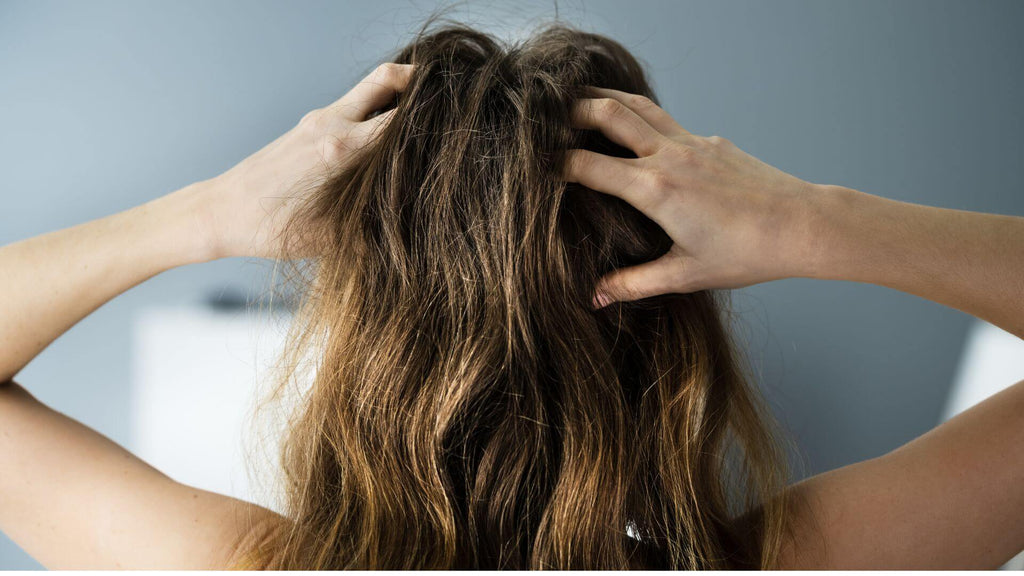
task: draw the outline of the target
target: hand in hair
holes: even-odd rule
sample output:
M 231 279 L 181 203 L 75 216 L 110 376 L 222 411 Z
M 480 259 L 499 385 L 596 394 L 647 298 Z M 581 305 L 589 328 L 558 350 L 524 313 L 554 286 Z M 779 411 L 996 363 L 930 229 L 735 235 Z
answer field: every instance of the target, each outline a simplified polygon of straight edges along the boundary
M 211 196 L 202 215 L 210 240 L 212 257 L 250 256 L 263 257 L 298 256 L 294 254 L 283 254 L 278 239 L 283 226 L 305 194 L 317 188 L 331 172 L 345 167 L 358 149 L 370 141 L 393 115 L 393 111 L 373 115 L 393 101 L 397 93 L 405 89 L 413 69 L 412 65 L 384 63 L 333 104 L 307 113 L 292 129 L 213 180 Z
M 597 306 L 666 293 L 740 287 L 789 276 L 872 283 L 911 293 L 981 318 L 1024 338 L 1024 307 L 1019 306 L 1024 268 L 1024 218 L 937 208 L 895 201 L 838 186 L 812 185 L 761 162 L 721 137 L 698 137 L 683 129 L 669 114 L 645 97 L 607 89 L 594 89 L 596 98 L 579 99 L 573 106 L 573 121 L 579 128 L 599 130 L 609 139 L 632 150 L 638 158 L 620 158 L 580 149 L 568 151 L 564 168 L 565 179 L 624 199 L 659 224 L 675 243 L 661 258 L 612 272 L 599 282 L 594 299 Z
M 735 288 L 797 274 L 800 260 L 806 257 L 802 243 L 809 201 L 816 193 L 816 187 L 754 158 L 723 138 L 695 136 L 679 125 L 668 113 L 646 97 L 603 88 L 591 88 L 594 97 L 577 101 L 573 110 L 573 121 L 577 128 L 600 130 L 610 140 L 633 151 L 638 158 L 617 158 L 582 149 L 569 151 L 565 164 L 565 179 L 624 199 L 660 225 L 676 243 L 667 253 L 653 261 L 615 271 L 600 282 L 594 304 L 603 306 L 615 301 L 634 300 L 671 292 L 685 293 L 712 288 Z

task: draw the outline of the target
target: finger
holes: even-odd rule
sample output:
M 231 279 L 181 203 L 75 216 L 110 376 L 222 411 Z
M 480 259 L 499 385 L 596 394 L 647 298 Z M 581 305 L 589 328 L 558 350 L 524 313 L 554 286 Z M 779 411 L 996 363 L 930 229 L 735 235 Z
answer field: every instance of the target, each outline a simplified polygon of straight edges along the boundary
M 615 302 L 637 300 L 662 294 L 687 291 L 679 281 L 682 263 L 679 258 L 666 254 L 658 259 L 637 265 L 616 270 L 603 277 L 596 287 L 592 303 L 595 308 L 601 308 Z
M 371 113 L 382 108 L 391 102 L 397 94 L 406 88 L 414 70 L 414 66 L 410 64 L 383 63 L 379 66 L 342 97 L 326 108 L 335 110 L 345 118 L 354 121 L 361 122 Z
M 363 146 L 379 134 L 393 118 L 397 109 L 392 109 L 365 121 L 358 123 L 352 128 L 351 135 L 357 146 Z
M 611 98 L 623 104 L 639 116 L 659 132 L 664 135 L 669 136 L 680 134 L 690 135 L 689 131 L 684 128 L 666 111 L 649 98 L 645 96 L 612 89 L 596 87 L 587 87 L 588 92 L 596 98 Z
M 609 98 L 590 99 L 588 98 L 575 101 L 571 113 L 572 124 L 577 128 L 599 130 L 610 140 L 633 151 L 639 157 L 649 156 L 660 148 L 665 137 L 629 108 L 617 100 Z
M 636 160 L 610 156 L 584 149 L 573 149 L 566 152 L 562 174 L 562 178 L 568 182 L 575 182 L 594 190 L 621 198 L 633 205 L 642 204 L 644 191 L 642 170 L 636 164 Z

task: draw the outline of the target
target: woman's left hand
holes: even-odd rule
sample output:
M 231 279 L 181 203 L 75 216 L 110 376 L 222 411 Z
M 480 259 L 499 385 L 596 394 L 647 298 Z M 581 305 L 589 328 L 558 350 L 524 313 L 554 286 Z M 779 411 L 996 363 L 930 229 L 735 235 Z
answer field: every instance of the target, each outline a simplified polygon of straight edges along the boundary
M 345 166 L 354 151 L 365 145 L 393 115 L 392 111 L 366 119 L 374 112 L 389 104 L 407 85 L 413 69 L 412 65 L 383 63 L 334 104 L 307 113 L 295 127 L 224 173 L 205 183 L 200 217 L 208 239 L 210 257 L 215 258 L 239 256 L 276 258 L 296 255 L 284 255 L 279 244 L 280 233 L 304 195 L 323 183 L 330 171 Z

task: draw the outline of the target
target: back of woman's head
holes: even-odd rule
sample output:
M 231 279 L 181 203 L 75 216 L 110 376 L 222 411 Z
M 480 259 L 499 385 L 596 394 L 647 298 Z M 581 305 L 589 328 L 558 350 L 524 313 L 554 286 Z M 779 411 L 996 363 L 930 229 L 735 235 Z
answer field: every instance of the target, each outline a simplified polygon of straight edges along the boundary
M 315 348 L 318 362 L 314 384 L 291 425 L 285 453 L 290 522 L 267 541 L 263 555 L 270 567 L 337 568 L 722 567 L 771 564 L 780 531 L 773 494 L 786 478 L 755 395 L 742 378 L 712 293 L 669 295 L 593 310 L 590 299 L 597 280 L 612 269 L 656 258 L 672 244 L 660 228 L 626 203 L 559 179 L 565 149 L 580 147 L 618 155 L 629 154 L 597 134 L 571 128 L 570 106 L 591 84 L 655 98 L 640 65 L 621 45 L 607 38 L 555 25 L 512 47 L 457 24 L 424 32 L 392 60 L 416 65 L 409 87 L 396 99 L 394 118 L 349 166 L 320 187 L 291 226 L 297 236 L 314 228 L 326 237 L 306 294 L 296 349 Z

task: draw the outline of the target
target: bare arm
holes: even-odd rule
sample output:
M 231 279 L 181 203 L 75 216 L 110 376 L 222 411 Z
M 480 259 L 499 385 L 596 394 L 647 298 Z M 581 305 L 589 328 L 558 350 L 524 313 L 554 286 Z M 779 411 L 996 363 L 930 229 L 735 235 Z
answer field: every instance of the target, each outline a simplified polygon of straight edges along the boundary
M 821 188 L 812 203 L 815 207 L 812 214 L 811 235 L 806 241 L 816 246 L 801 275 L 824 279 L 858 281 L 890 287 L 955 308 L 987 321 L 1024 339 L 1024 218 L 929 207 L 890 200 L 841 187 L 827 186 Z
M 0 248 L 0 267 L 8 273 L 0 291 L 0 467 L 0 528 L 44 565 L 53 568 L 211 568 L 225 566 L 233 545 L 259 510 L 255 506 L 178 484 L 97 433 L 39 403 L 11 379 L 32 358 L 77 321 L 123 291 L 171 267 L 206 260 L 210 253 L 199 215 L 202 203 L 210 192 L 205 183 L 195 185 L 123 213 Z
M 210 568 L 225 565 L 231 539 L 239 538 L 248 518 L 257 509 L 235 500 L 186 487 L 171 480 L 95 432 L 47 408 L 11 380 L 14 374 L 55 338 L 115 295 L 170 267 L 207 259 L 208 250 L 197 215 L 206 190 L 203 183 L 113 216 L 0 248 L 0 267 L 7 272 L 0 300 L 0 458 L 0 528 L 43 564 L 50 568 L 159 567 Z
M 32 238 L 0 248 L 0 268 L 6 272 L 0 291 L 0 382 L 9 380 L 50 343 L 84 317 L 118 294 L 163 271 L 176 266 L 209 259 L 200 217 L 204 190 L 198 184 L 119 214 L 60 231 Z
M 49 569 L 213 569 L 227 567 L 236 545 L 251 527 L 267 520 L 273 513 L 241 501 L 182 485 L 163 475 L 100 434 L 44 406 L 14 382 L 0 383 L 0 420 L 3 424 L 0 445 L 5 472 L 0 477 L 0 529 Z
M 300 181 L 313 187 L 326 171 L 347 161 L 350 151 L 364 145 L 389 115 L 367 116 L 390 101 L 407 82 L 412 66 L 384 65 L 332 105 L 308 114 L 296 127 L 217 178 L 190 186 L 119 214 L 0 248 L 0 268 L 5 274 L 0 286 L 0 529 L 47 567 L 72 568 L 226 568 L 238 543 L 250 529 L 278 521 L 272 513 L 250 504 L 178 484 L 95 432 L 43 406 L 12 379 L 36 355 L 75 323 L 120 293 L 169 268 L 226 256 L 278 256 L 277 232 L 295 205 L 290 194 Z
M 782 278 L 805 277 L 874 283 L 911 293 L 978 316 L 1020 337 L 1024 337 L 1024 218 L 936 208 L 899 202 L 837 186 L 823 186 L 807 183 L 764 163 L 717 136 L 706 138 L 690 134 L 661 109 L 646 99 L 612 90 L 599 89 L 596 94 L 605 98 L 583 100 L 574 112 L 580 127 L 600 129 L 615 142 L 635 150 L 639 159 L 618 159 L 582 150 L 570 151 L 566 161 L 567 179 L 624 199 L 646 213 L 676 241 L 674 247 L 660 259 L 611 273 L 598 288 L 598 304 L 637 299 L 664 293 L 740 287 Z
M 818 526 L 797 518 L 797 531 L 787 561 L 796 567 L 942 569 L 995 569 L 1024 549 L 1024 403 L 1024 381 L 1009 388 L 889 454 L 808 479 L 795 487 L 793 494 L 809 502 Z M 912 293 L 978 316 L 1020 337 L 1024 337 L 1024 218 L 933 208 L 892 201 L 843 188 L 827 187 L 820 192 L 814 226 L 817 250 L 806 275 L 811 277 L 868 282 Z
M 614 158 L 583 150 L 570 151 L 566 159 L 565 178 L 622 198 L 656 221 L 676 241 L 668 253 L 656 260 L 613 272 L 596 287 L 595 306 L 675 292 L 738 287 L 792 276 L 875 283 L 915 294 L 977 316 L 1024 338 L 1024 218 L 941 209 L 892 201 L 841 187 L 812 185 L 763 163 L 722 138 L 694 136 L 677 124 L 665 111 L 643 97 L 596 88 L 595 98 L 578 101 L 573 115 L 579 128 L 601 130 L 608 138 L 636 152 L 637 159 Z M 795 486 L 791 494 L 810 505 L 797 508 L 792 521 L 796 536 L 786 544 L 781 567 L 982 568 L 1000 566 L 1024 547 L 1024 386 L 1019 383 L 890 454 L 814 477 Z
M 813 516 L 795 518 L 793 538 L 783 556 L 782 565 L 787 568 L 874 569 L 996 569 L 1024 549 L 1024 460 L 1021 456 L 1024 443 L 1024 382 L 1020 382 L 984 401 L 924 435 L 886 455 L 816 476 L 794 486 L 793 494 L 808 503 Z

